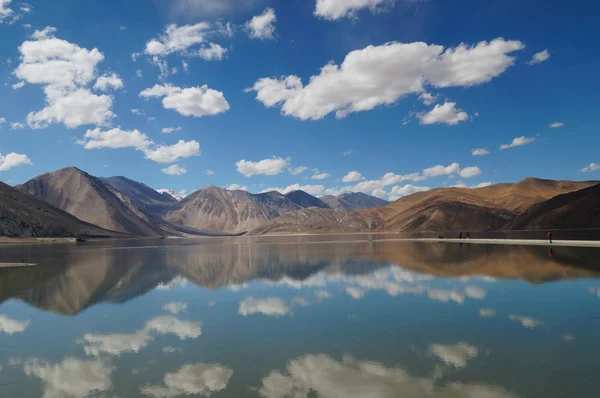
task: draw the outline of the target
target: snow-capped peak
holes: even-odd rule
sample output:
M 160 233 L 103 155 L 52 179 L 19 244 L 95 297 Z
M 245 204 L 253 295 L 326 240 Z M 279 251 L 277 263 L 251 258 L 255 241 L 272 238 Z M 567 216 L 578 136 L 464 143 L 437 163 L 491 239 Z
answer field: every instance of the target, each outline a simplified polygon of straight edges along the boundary
M 171 189 L 159 189 L 156 191 L 162 194 L 167 194 L 177 201 L 180 201 L 185 197 Z

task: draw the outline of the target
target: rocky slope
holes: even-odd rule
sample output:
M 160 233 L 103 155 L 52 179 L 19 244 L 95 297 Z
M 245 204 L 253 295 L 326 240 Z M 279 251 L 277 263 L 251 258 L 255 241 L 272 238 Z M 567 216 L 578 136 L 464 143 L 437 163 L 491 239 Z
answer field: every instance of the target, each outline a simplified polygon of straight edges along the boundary
M 336 196 L 327 195 L 319 198 L 329 206 L 334 209 L 351 210 L 369 209 L 369 208 L 385 206 L 389 204 L 389 202 L 385 200 L 369 195 L 362 193 L 348 193 Z
M 164 219 L 168 222 L 209 232 L 221 232 L 235 234 L 245 232 L 258 227 L 268 221 L 290 211 L 298 210 L 307 206 L 313 206 L 328 207 L 325 203 L 301 191 L 292 192 L 285 195 L 278 192 L 269 192 L 255 195 L 244 191 L 230 191 L 213 186 L 209 186 L 195 192 L 173 206 L 164 214 Z
M 179 201 L 183 199 L 183 196 L 171 189 L 158 189 L 157 192 L 164 196 L 166 196 L 167 199 L 171 198 L 177 201 Z
M 64 237 L 87 236 L 124 236 L 114 231 L 109 231 L 82 221 L 68 213 L 56 208 L 45 202 L 0 182 L 0 235 L 12 237 Z
M 69 167 L 51 173 L 47 173 L 37 177 L 16 188 L 47 202 L 53 206 L 65 211 L 82 220 L 103 228 L 137 236 L 155 236 L 162 235 L 163 231 L 157 226 L 153 225 L 147 214 L 137 208 L 135 203 L 129 202 L 109 187 L 100 179 L 90 175 L 74 167 Z

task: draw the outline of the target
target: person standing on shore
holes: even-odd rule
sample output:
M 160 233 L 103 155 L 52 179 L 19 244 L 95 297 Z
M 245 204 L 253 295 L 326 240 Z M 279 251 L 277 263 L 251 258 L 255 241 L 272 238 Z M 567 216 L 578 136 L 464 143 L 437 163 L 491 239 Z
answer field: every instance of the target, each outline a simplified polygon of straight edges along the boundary
M 552 240 L 553 234 L 550 230 L 547 234 L 548 240 L 549 238 L 549 243 L 552 244 Z

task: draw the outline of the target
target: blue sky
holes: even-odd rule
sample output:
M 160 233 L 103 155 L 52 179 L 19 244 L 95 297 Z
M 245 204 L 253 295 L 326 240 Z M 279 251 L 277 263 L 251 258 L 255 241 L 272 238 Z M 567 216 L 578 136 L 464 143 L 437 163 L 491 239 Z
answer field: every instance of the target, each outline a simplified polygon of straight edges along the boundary
M 22 183 L 39 174 L 72 165 L 98 176 L 123 175 L 157 188 L 193 191 L 207 185 L 246 187 L 251 192 L 302 187 L 314 194 L 362 191 L 389 199 L 429 187 L 518 181 L 528 176 L 556 179 L 600 179 L 600 159 L 596 91 L 600 85 L 596 19 L 600 6 L 591 2 L 571 7 L 560 1 L 550 1 L 334 0 L 152 0 L 140 1 L 102 0 L 0 1 L 0 122 L 0 180 L 13 184 Z

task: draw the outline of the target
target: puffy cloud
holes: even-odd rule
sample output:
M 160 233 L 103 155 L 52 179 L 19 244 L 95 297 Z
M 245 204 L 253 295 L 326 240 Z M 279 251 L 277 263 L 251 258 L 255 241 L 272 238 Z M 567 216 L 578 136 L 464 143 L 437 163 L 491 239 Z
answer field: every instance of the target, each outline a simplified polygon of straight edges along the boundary
M 464 303 L 465 297 L 461 292 L 453 290 L 435 289 L 428 289 L 427 292 L 427 297 L 430 299 L 446 303 L 451 301 L 460 304 Z
M 56 28 L 51 26 L 48 26 L 41 30 L 35 30 L 33 34 L 32 33 L 31 38 L 37 40 L 41 40 L 53 37 L 57 30 Z
M 378 189 L 374 189 L 371 193 L 371 195 L 380 198 L 385 198 L 389 195 L 388 194 L 384 189 L 376 188 Z
M 290 158 L 272 157 L 274 158 L 261 160 L 257 162 L 244 160 L 243 159 L 235 163 L 238 172 L 247 177 L 254 175 L 279 175 L 289 164 Z
M 21 333 L 30 325 L 30 321 L 22 321 L 14 320 L 5 316 L 0 314 L 0 332 L 10 335 Z
M 199 49 L 195 54 L 201 58 L 207 60 L 219 60 L 219 61 L 223 59 L 228 50 L 218 44 L 213 43 L 209 43 L 210 46 Z M 183 68 L 187 70 L 185 67 L 186 63 Z
M 479 311 L 480 316 L 483 318 L 490 318 L 495 316 L 496 315 L 496 311 L 494 309 L 486 308 L 481 308 Z
M 262 385 L 257 391 L 263 398 L 274 398 L 287 397 L 304 398 L 313 394 L 320 397 L 343 397 L 347 398 L 370 397 L 375 398 L 398 397 L 466 398 L 478 397 L 495 398 L 516 398 L 517 396 L 499 387 L 486 385 L 481 383 L 471 384 L 466 384 L 455 382 L 445 384 L 436 379 L 420 378 L 412 376 L 402 368 L 388 368 L 378 362 L 360 361 L 348 356 L 343 357 L 342 361 L 338 361 L 325 354 L 306 355 L 290 361 L 286 366 L 287 374 L 274 370 L 262 379 Z
M 10 8 L 9 7 L 12 0 L 0 0 L 0 23 L 1 23 L 8 17 L 10 17 L 14 15 L 14 11 Z
M 141 69 L 137 69 L 136 71 L 136 75 L 138 78 L 142 78 L 143 76 L 143 71 Z
M 493 182 L 489 181 L 485 182 L 483 182 L 473 186 L 471 187 L 476 189 L 478 188 L 482 188 L 487 187 L 493 185 Z
M 422 101 L 424 105 L 431 105 L 437 101 L 437 95 L 433 95 L 427 92 L 422 92 L 418 97 L 418 99 Z
M 297 167 L 288 169 L 289 173 L 292 175 L 297 175 L 302 173 L 307 170 L 308 170 L 308 167 L 303 166 L 299 166 Z
M 315 297 L 320 301 L 331 298 L 331 294 L 326 290 L 319 290 L 315 292 Z
M 510 144 L 504 144 L 499 147 L 502 151 L 507 149 L 525 145 L 530 143 L 534 141 L 536 139 L 532 137 L 528 137 L 522 136 L 520 137 L 514 138 Z
M 428 352 L 437 357 L 447 365 L 459 368 L 463 368 L 467 365 L 467 361 L 478 356 L 478 349 L 475 347 L 463 342 L 453 345 L 446 345 L 436 344 L 430 345 Z
M 187 170 L 177 164 L 175 164 L 168 167 L 161 169 L 161 173 L 162 172 L 169 175 L 182 175 L 188 172 L 187 171 Z
M 2 117 L 0 117 L 0 125 L 6 123 L 6 118 Z
M 460 173 L 460 168 L 459 164 L 455 162 L 447 166 L 438 165 L 427 169 L 423 170 L 423 176 L 428 177 L 434 177 L 446 175 L 451 175 Z
M 162 335 L 171 334 L 178 336 L 181 340 L 198 338 L 201 334 L 201 330 L 202 324 L 199 322 L 181 320 L 173 316 L 159 316 L 147 322 L 146 326 L 146 330 L 154 332 Z
M 473 156 L 483 156 L 489 154 L 489 152 L 487 149 L 483 148 L 477 148 L 473 149 L 472 152 L 471 152 Z
M 549 125 L 550 128 L 559 128 L 564 126 L 565 124 L 562 122 L 554 122 Z
M 174 132 L 181 131 L 181 127 L 174 128 L 172 127 L 161 128 L 161 133 L 169 134 Z
M 12 122 L 10 125 L 10 129 L 13 130 L 18 130 L 23 129 L 27 126 L 23 123 L 19 122 Z
M 252 297 L 248 297 L 239 304 L 238 313 L 244 316 L 260 313 L 269 316 L 276 316 L 274 317 L 284 316 L 290 313 L 290 308 L 282 299 L 275 297 L 264 299 L 256 299 Z
M 181 88 L 167 84 L 165 85 L 156 85 L 141 92 L 140 96 L 145 98 L 158 97 L 164 97 L 162 101 L 164 109 L 172 109 L 185 116 L 201 117 L 211 115 L 216 115 L 228 111 L 230 107 L 222 92 L 211 89 L 206 85 L 199 87 Z
M 152 143 L 146 135 L 137 130 L 128 131 L 119 128 L 103 131 L 99 128 L 95 128 L 86 132 L 83 140 L 78 141 L 79 144 L 83 145 L 85 149 L 113 148 L 113 149 L 130 147 L 145 151 Z
M 345 290 L 348 295 L 355 299 L 360 299 L 365 296 L 365 291 L 362 289 L 358 287 L 352 286 L 348 286 Z
M 162 308 L 162 309 L 173 314 L 177 314 L 183 311 L 187 310 L 188 306 L 187 303 L 181 302 L 173 302 L 165 304 Z
M 94 86 L 94 89 L 103 91 L 107 91 L 111 89 L 122 89 L 124 86 L 123 82 L 117 74 L 115 73 L 110 75 L 106 74 L 98 78 Z
M 107 355 L 118 356 L 123 353 L 133 352 L 137 353 L 147 346 L 153 339 L 146 330 L 141 330 L 131 334 L 116 334 L 118 333 L 104 335 L 96 334 L 85 334 L 83 338 L 84 350 L 87 355 L 98 357 L 105 354 Z
M 600 165 L 592 162 L 587 166 L 581 169 L 580 172 L 591 172 L 595 171 L 600 170 Z
M 311 178 L 311 179 L 316 180 L 322 180 L 327 178 L 330 177 L 330 174 L 326 173 L 321 173 L 317 170 L 316 170 L 314 175 Z
M 358 11 L 365 8 L 369 8 L 374 13 L 375 13 L 381 10 L 387 5 L 393 5 L 393 0 L 317 0 L 314 15 L 329 20 L 337 20 L 346 17 L 354 17 Z
M 417 186 L 409 184 L 402 186 L 394 186 L 391 190 L 389 198 L 392 202 L 404 196 L 419 192 L 422 192 L 430 190 L 430 188 L 425 186 Z
M 475 176 L 477 176 L 481 174 L 481 170 L 480 168 L 476 166 L 471 166 L 473 167 L 467 167 L 460 170 L 459 175 L 464 178 L 471 178 Z
M 0 171 L 7 171 L 15 167 L 23 165 L 32 165 L 32 163 L 28 156 L 23 154 L 18 154 L 13 152 L 9 153 L 5 156 L 0 153 Z M 2 330 L 2 317 L 0 314 L 0 330 Z
M 365 180 L 365 177 L 360 173 L 356 171 L 351 171 L 346 175 L 342 178 L 343 183 L 344 182 L 355 182 Z
M 165 386 L 146 386 L 141 389 L 142 394 L 157 398 L 168 398 L 186 395 L 195 395 L 210 396 L 212 393 L 223 390 L 227 387 L 229 380 L 233 374 L 233 370 L 225 366 L 217 364 L 210 364 L 198 363 L 185 365 L 176 372 L 172 373 L 166 373 L 163 379 Z
M 25 374 L 29 376 L 35 376 L 44 381 L 44 398 L 64 397 L 81 398 L 87 397 L 91 394 L 109 390 L 112 386 L 111 379 L 113 368 L 109 361 L 102 359 L 98 359 L 86 361 L 70 357 L 65 359 L 60 363 L 53 364 L 37 359 L 27 360 L 24 366 Z
M 423 42 L 405 43 L 392 42 L 378 46 L 369 46 L 363 49 L 350 52 L 341 65 L 330 63 L 321 68 L 320 74 L 311 77 L 309 82 L 305 87 L 298 76 L 285 76 L 279 79 L 263 78 L 256 81 L 253 87 L 246 91 L 256 91 L 258 100 L 268 107 L 280 105 L 282 114 L 303 120 L 320 119 L 333 112 L 339 117 L 344 117 L 350 113 L 370 110 L 378 106 L 395 104 L 401 97 L 410 94 L 421 94 L 427 85 L 440 88 L 449 87 L 468 87 L 483 84 L 500 75 L 514 64 L 515 57 L 508 55 L 525 47 L 522 42 L 516 41 L 508 41 L 500 38 L 489 42 L 484 41 L 472 46 L 462 44 L 452 49 L 437 45 L 429 45 Z
M 468 120 L 468 114 L 461 110 L 456 109 L 456 103 L 452 102 L 447 102 L 442 105 L 438 104 L 430 111 L 426 113 L 419 114 L 418 117 L 420 121 L 420 124 L 428 125 L 433 124 L 442 124 L 455 125 L 463 121 Z
M 324 192 L 325 188 L 323 185 L 301 185 L 297 183 L 288 186 L 284 188 L 274 187 L 267 188 L 261 191 L 261 193 L 275 191 L 279 192 L 283 194 L 287 194 L 287 193 L 300 190 L 310 194 L 314 196 L 320 195 Z
M 471 285 L 466 287 L 465 291 L 465 295 L 470 298 L 475 299 L 482 299 L 486 297 L 487 293 L 488 292 L 484 289 L 476 286 Z
M 529 65 L 533 65 L 544 62 L 550 58 L 550 52 L 547 50 L 543 50 L 533 55 L 532 59 L 528 62 Z
M 543 324 L 544 323 L 540 321 L 530 317 L 521 315 L 514 314 L 510 314 L 509 317 L 510 320 L 517 321 L 523 326 L 529 329 L 533 329 Z
M 20 88 L 24 87 L 25 83 L 26 82 L 21 81 L 17 83 L 16 83 L 11 86 L 13 89 L 14 90 L 20 89 Z
M 266 8 L 262 14 L 254 17 L 246 23 L 246 28 L 248 31 L 250 39 L 258 39 L 262 40 L 269 39 L 274 39 L 273 35 L 275 30 L 276 15 L 273 8 Z
M 163 35 L 156 39 L 153 39 L 147 42 L 144 52 L 149 55 L 157 55 L 162 56 L 177 52 L 184 52 L 190 47 L 203 43 L 207 32 L 211 27 L 210 23 L 203 22 L 191 25 L 178 26 L 174 24 L 168 25 Z
M 225 189 L 230 190 L 239 190 L 248 191 L 248 187 L 244 185 L 236 184 L 231 184 L 227 186 L 226 185 Z
M 147 149 L 145 152 L 145 157 L 158 163 L 171 163 L 175 162 L 181 158 L 186 158 L 200 155 L 200 145 L 196 140 L 187 141 L 181 140 L 173 145 L 160 145 L 153 149 Z

